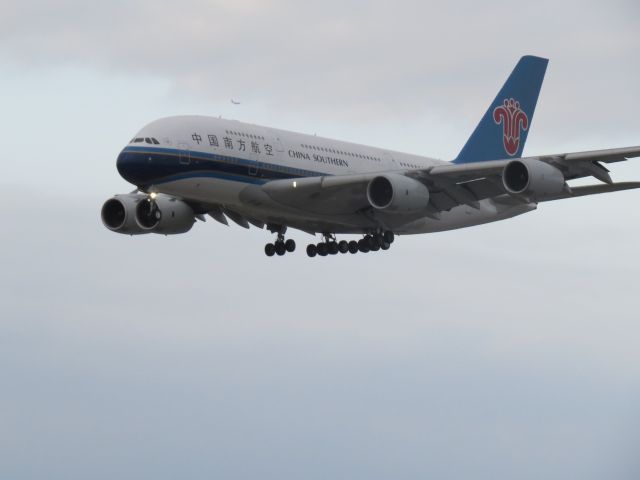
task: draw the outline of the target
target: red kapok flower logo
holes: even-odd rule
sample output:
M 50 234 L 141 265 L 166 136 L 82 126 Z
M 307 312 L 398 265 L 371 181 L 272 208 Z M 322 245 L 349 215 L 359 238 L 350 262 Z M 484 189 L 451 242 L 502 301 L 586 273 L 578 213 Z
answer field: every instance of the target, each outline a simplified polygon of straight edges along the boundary
M 522 131 L 526 131 L 529 126 L 529 121 L 527 115 L 520 107 L 520 103 L 512 98 L 505 99 L 503 105 L 498 106 L 493 113 L 493 117 L 496 124 L 503 124 L 503 142 L 505 150 L 509 156 L 513 156 L 518 152 L 520 144 L 520 136 Z

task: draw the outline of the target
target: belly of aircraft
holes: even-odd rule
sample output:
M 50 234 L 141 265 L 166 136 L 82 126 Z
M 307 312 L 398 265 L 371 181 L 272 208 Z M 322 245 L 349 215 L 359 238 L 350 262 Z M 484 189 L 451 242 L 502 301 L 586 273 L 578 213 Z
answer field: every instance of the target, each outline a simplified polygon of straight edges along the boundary
M 462 228 L 505 219 L 534 210 L 536 206 L 531 204 L 501 205 L 491 200 L 481 201 L 478 209 L 468 206 L 460 206 L 440 214 L 438 218 L 430 218 L 424 214 L 404 215 L 387 214 L 375 211 L 323 214 L 281 205 L 274 201 L 257 185 L 204 177 L 182 179 L 154 185 L 153 190 L 181 198 L 187 201 L 195 202 L 206 208 L 224 207 L 246 218 L 267 224 L 281 224 L 309 232 L 329 232 L 347 234 L 359 234 L 374 230 L 381 224 L 399 234 L 415 234 L 436 232 Z

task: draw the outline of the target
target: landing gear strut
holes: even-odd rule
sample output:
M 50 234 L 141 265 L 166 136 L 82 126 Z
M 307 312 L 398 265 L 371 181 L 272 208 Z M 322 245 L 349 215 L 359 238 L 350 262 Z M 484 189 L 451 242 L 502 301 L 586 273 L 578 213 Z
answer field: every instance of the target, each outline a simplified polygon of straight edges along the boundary
M 294 252 L 296 248 L 296 242 L 292 239 L 285 240 L 284 234 L 286 233 L 286 227 L 284 227 L 277 231 L 277 239 L 274 243 L 270 243 L 266 244 L 264 249 L 265 253 L 269 258 L 275 255 L 282 256 L 288 253 Z
M 392 231 L 386 231 L 366 235 L 359 241 L 344 241 L 337 242 L 334 235 L 330 234 L 324 234 L 325 241 L 315 244 L 309 244 L 306 249 L 306 252 L 309 257 L 333 255 L 350 253 L 350 254 L 374 252 L 381 250 L 389 250 L 391 243 L 393 243 L 395 236 Z
M 376 252 L 380 250 L 388 250 L 395 239 L 394 232 L 380 230 L 366 234 L 358 241 L 353 240 L 349 241 L 337 241 L 335 235 L 330 233 L 323 234 L 324 240 L 316 244 L 309 244 L 306 248 L 307 257 L 325 256 L 343 254 L 350 254 Z M 296 242 L 292 239 L 285 239 L 286 227 L 275 225 L 268 225 L 270 232 L 278 234 L 275 242 L 266 244 L 264 248 L 265 253 L 268 257 L 279 256 L 283 256 L 287 253 L 293 253 L 296 249 Z

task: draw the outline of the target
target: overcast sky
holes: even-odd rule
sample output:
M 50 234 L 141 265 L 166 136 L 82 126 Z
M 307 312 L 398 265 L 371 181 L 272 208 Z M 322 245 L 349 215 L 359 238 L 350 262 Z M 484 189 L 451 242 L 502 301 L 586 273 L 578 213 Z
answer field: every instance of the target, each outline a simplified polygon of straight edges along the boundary
M 140 127 L 158 117 L 177 114 L 215 115 L 447 159 L 453 159 L 521 55 L 536 54 L 551 60 L 525 154 L 539 154 L 640 144 L 638 3 L 633 1 L 450 2 L 268 1 L 0 1 L 0 125 L 4 147 L 0 210 L 0 477 L 16 479 L 372 479 L 637 479 L 640 417 L 640 330 L 638 308 L 640 193 L 627 192 L 541 205 L 538 211 L 503 223 L 432 235 L 400 238 L 390 252 L 310 260 L 302 253 L 268 260 L 261 251 L 270 234 L 207 222 L 183 236 L 129 238 L 108 232 L 99 222 L 99 209 L 108 196 L 132 190 L 115 169 L 116 154 Z M 615 180 L 640 180 L 640 163 L 612 166 Z M 312 237 L 294 234 L 301 246 Z

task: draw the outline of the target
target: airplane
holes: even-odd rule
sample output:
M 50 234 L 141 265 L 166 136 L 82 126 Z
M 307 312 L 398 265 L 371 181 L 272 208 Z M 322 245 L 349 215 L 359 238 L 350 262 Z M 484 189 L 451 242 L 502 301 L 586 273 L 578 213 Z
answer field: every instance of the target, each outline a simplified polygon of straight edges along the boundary
M 144 127 L 118 155 L 116 163 L 119 174 L 137 188 L 132 193 L 116 195 L 105 202 L 100 213 L 104 226 L 114 232 L 130 235 L 155 234 L 171 235 L 189 232 L 197 220 L 206 221 L 206 215 L 228 226 L 228 219 L 245 228 L 266 228 L 277 237 L 263 248 L 266 256 L 281 256 L 296 250 L 295 240 L 286 238 L 287 229 L 296 229 L 321 238 L 305 247 L 308 257 L 388 251 L 397 236 L 438 232 L 500 221 L 533 211 L 543 202 L 639 188 L 640 182 L 614 183 L 605 165 L 640 156 L 640 146 L 605 150 L 522 157 L 549 59 L 525 55 L 519 61 L 457 157 L 450 162 L 379 148 L 217 118 L 198 116 L 176 116 L 157 120 Z M 592 176 L 599 183 L 583 186 L 569 186 L 568 181 Z M 338 240 L 336 235 L 359 235 L 359 240 Z

